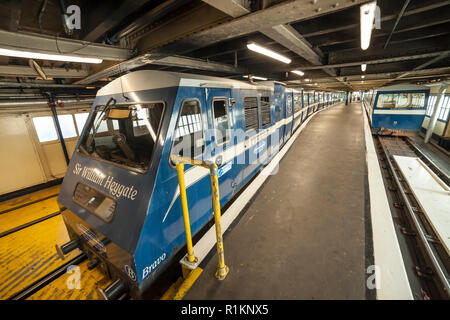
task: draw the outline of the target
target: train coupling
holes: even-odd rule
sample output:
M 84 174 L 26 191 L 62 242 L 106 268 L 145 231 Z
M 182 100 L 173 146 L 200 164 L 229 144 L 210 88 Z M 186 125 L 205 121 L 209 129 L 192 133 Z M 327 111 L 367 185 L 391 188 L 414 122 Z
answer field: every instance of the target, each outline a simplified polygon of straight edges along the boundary
M 63 260 L 65 260 L 65 255 L 77 248 L 79 248 L 80 244 L 78 240 L 76 239 L 74 240 L 72 240 L 60 246 L 57 244 L 55 245 L 56 251 L 59 257 Z
M 103 297 L 106 300 L 117 300 L 127 293 L 127 287 L 124 281 L 120 279 L 118 279 L 106 288 L 102 289 L 98 286 L 97 290 L 102 298 Z

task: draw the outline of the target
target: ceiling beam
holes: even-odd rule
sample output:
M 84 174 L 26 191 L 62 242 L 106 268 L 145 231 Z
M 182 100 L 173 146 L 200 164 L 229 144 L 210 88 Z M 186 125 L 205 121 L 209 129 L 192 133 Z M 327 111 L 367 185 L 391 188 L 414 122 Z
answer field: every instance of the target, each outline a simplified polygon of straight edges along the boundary
M 294 28 L 289 25 L 278 25 L 270 28 L 266 28 L 259 30 L 263 34 L 292 51 L 309 62 L 314 65 L 322 65 L 322 60 L 323 54 L 320 54 L 313 50 L 312 45 L 299 34 Z
M 354 62 L 342 63 L 333 64 L 318 66 L 310 66 L 298 67 L 304 70 L 314 70 L 330 68 L 342 68 L 347 67 L 358 66 L 362 64 L 369 64 L 367 65 L 376 64 L 392 63 L 399 62 L 421 59 L 432 57 L 439 56 L 443 54 L 450 54 L 450 50 L 445 51 L 435 52 L 430 53 L 411 55 L 397 57 L 393 57 L 382 59 L 366 60 Z
M 310 0 L 294 0 L 280 3 L 266 9 L 257 11 L 240 17 L 203 31 L 198 32 L 192 35 L 171 43 L 157 50 L 159 53 L 174 54 L 182 54 L 210 45 L 226 40 L 252 33 L 267 28 L 279 25 L 283 25 L 298 21 L 309 19 L 321 15 L 329 13 L 367 2 L 367 0 L 348 0 L 336 6 L 337 1 L 333 0 L 312 1 Z
M 308 33 L 304 33 L 303 36 L 306 38 L 318 36 L 326 34 L 331 33 L 359 28 L 359 24 L 350 24 L 348 25 L 325 29 Z M 446 0 L 440 2 L 428 5 L 418 8 L 409 10 L 405 12 L 403 16 L 410 16 L 416 14 L 418 14 L 450 5 L 450 0 Z M 396 19 L 398 17 L 397 13 L 392 15 L 386 15 L 381 18 L 381 22 L 384 22 Z
M 407 76 L 413 77 L 414 76 L 421 77 L 436 76 L 441 76 L 450 72 L 450 68 L 449 66 L 443 67 L 417 70 L 409 72 Z M 368 81 L 386 79 L 396 80 L 400 80 L 395 78 L 405 73 L 406 72 L 389 72 L 385 73 L 381 73 L 365 74 L 365 78 L 364 81 Z M 340 76 L 339 78 L 344 81 L 362 81 L 361 74 L 353 74 L 355 75 Z M 321 83 L 322 81 L 335 80 L 335 77 L 325 77 L 319 78 L 314 79 L 314 82 Z M 402 81 L 407 78 L 401 78 Z
M 317 1 L 303 0 L 293 0 L 284 2 L 273 6 L 269 8 L 245 15 L 241 17 L 193 34 L 152 52 L 152 54 L 143 54 L 129 60 L 103 70 L 77 82 L 85 84 L 95 82 L 101 78 L 116 75 L 129 70 L 151 63 L 165 65 L 170 65 L 170 60 L 174 54 L 180 54 L 187 52 L 228 39 L 255 32 L 266 27 L 279 25 L 314 17 L 367 2 L 369 0 L 348 0 L 339 6 L 335 0 L 322 0 L 319 5 Z M 186 64 L 184 67 L 190 68 L 190 65 L 194 65 L 196 69 L 242 74 L 242 68 L 232 68 L 228 65 L 206 62 L 191 64 L 189 60 L 185 60 Z M 141 45 L 141 52 L 145 51 Z M 178 57 L 186 59 L 186 57 Z M 224 69 L 228 71 L 220 71 Z
M 82 37 L 87 41 L 95 41 L 102 37 L 110 30 L 118 26 L 127 16 L 131 14 L 149 1 L 150 0 L 134 0 L 132 1 L 124 1 L 120 6 L 116 7 L 114 11 L 107 15 L 105 19 L 96 20 L 96 22 L 99 21 L 95 26 L 91 27 L 88 33 Z
M 111 60 L 120 61 L 125 60 L 131 57 L 132 51 L 128 49 L 84 41 L 49 36 L 35 33 L 12 32 L 4 30 L 0 30 L 0 48 L 28 51 L 51 54 L 68 54 L 74 56 L 100 58 L 104 60 Z
M 247 69 L 242 67 L 238 68 L 233 66 L 221 63 L 207 61 L 188 57 L 176 56 L 163 56 L 156 54 L 145 54 L 118 64 L 96 73 L 74 83 L 77 84 L 89 84 L 97 81 L 102 78 L 114 76 L 118 74 L 150 64 L 174 67 L 184 67 L 192 69 L 228 73 L 243 74 L 248 73 Z
M 202 1 L 219 10 L 226 13 L 234 18 L 236 18 L 250 13 L 251 11 L 249 6 L 248 8 L 248 1 L 246 4 L 244 1 L 236 0 L 202 0 Z
M 314 65 L 322 65 L 323 55 L 319 50 L 315 51 L 310 43 L 299 33 L 292 27 L 288 24 L 273 25 L 275 26 L 264 27 L 256 31 L 258 31 L 290 50 L 309 62 Z M 229 0 L 225 1 L 221 0 L 203 0 L 203 1 L 233 17 L 234 18 L 249 14 L 250 10 L 243 7 L 234 0 Z M 324 68 L 324 71 L 333 76 L 337 75 L 336 70 Z
M 422 70 L 428 66 L 429 66 L 450 56 L 450 52 L 444 52 L 438 56 L 416 67 L 411 71 L 406 72 L 399 75 L 395 78 L 398 79 L 403 78 L 407 76 L 407 75 L 414 74 L 414 72 L 416 72 Z
M 54 68 L 47 68 L 43 67 L 42 69 L 47 76 L 47 77 L 58 78 L 85 78 L 88 74 L 87 70 L 82 69 L 78 70 L 76 69 Z M 26 77 L 38 77 L 38 74 L 31 68 L 27 66 L 11 65 L 0 65 L 0 76 Z

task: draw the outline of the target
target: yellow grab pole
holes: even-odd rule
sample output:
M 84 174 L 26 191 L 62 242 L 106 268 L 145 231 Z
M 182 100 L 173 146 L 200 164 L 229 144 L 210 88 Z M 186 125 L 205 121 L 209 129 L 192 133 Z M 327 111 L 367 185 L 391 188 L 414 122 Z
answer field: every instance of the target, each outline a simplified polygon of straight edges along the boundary
M 191 231 L 190 228 L 189 213 L 186 192 L 184 174 L 184 164 L 179 162 L 176 166 L 178 177 L 180 189 L 180 195 L 182 207 L 183 217 L 185 229 L 187 245 L 187 260 L 191 263 L 195 263 L 197 259 L 194 255 L 192 243 Z
M 221 227 L 221 219 L 220 198 L 219 191 L 218 174 L 218 170 L 217 165 L 213 163 L 210 167 L 211 182 L 212 188 L 213 205 L 214 213 L 215 224 L 217 244 L 218 262 L 218 267 L 215 275 L 217 279 L 222 280 L 228 275 L 229 269 L 225 264 L 224 255 L 223 241 Z

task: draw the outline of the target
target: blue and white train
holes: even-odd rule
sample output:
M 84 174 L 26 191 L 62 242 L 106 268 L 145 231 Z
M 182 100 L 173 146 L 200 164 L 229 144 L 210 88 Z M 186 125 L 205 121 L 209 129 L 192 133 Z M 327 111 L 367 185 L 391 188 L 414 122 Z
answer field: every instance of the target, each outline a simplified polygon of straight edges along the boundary
M 420 129 L 425 117 L 430 91 L 429 87 L 409 84 L 402 84 L 383 87 L 363 94 L 363 103 L 370 120 L 373 134 L 384 135 L 393 135 L 400 136 L 415 135 Z
M 281 83 L 267 82 L 256 85 L 234 80 L 187 74 L 145 70 L 130 73 L 114 80 L 98 91 L 87 121 L 69 165 L 58 198 L 62 213 L 71 241 L 56 248 L 61 257 L 78 247 L 90 258 L 90 267 L 98 267 L 113 280 L 113 284 L 104 291 L 106 298 L 116 298 L 124 292 L 138 299 L 175 259 L 186 242 L 177 173 L 169 158 L 171 152 L 194 158 L 203 157 L 218 163 L 221 205 L 225 205 L 262 167 L 292 135 L 295 130 L 314 112 L 337 101 L 341 97 L 334 93 L 304 92 L 287 88 Z M 192 233 L 197 233 L 212 217 L 211 189 L 209 171 L 201 167 L 185 166 L 185 176 Z M 238 131 L 245 134 L 241 139 L 232 133 Z M 260 161 L 251 164 L 248 159 L 257 157 Z M 235 161 L 239 157 L 245 161 Z

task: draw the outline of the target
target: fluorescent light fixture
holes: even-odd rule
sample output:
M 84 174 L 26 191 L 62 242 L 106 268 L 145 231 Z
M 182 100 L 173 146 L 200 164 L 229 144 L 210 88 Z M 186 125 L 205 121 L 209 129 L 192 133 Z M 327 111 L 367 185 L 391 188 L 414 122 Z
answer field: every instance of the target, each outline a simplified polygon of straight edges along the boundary
M 303 76 L 304 74 L 304 72 L 297 70 L 292 70 L 291 72 L 300 76 Z
M 362 50 L 367 50 L 370 44 L 371 36 L 373 27 L 375 15 L 376 5 L 376 0 L 367 4 L 361 5 L 360 10 L 360 28 L 361 42 L 361 46 Z
M 76 56 L 64 55 L 49 54 L 32 52 L 28 51 L 14 50 L 0 48 L 0 56 L 7 56 L 24 58 L 33 59 L 52 60 L 61 61 L 73 62 L 88 63 L 95 63 L 97 64 L 102 62 L 102 59 L 94 58 L 80 57 Z
M 304 79 L 305 82 L 311 82 L 311 79 Z
M 291 63 L 291 59 L 290 59 L 271 50 L 260 46 L 254 43 L 249 43 L 248 45 L 247 43 L 247 48 L 258 53 L 265 55 L 272 58 L 280 61 L 287 64 Z
M 268 80 L 267 78 L 255 76 L 252 76 L 252 79 L 256 80 L 260 80 L 264 81 Z M 242 76 L 245 78 L 248 78 L 248 76 L 246 75 Z
M 364 73 L 365 72 L 367 68 L 367 64 L 363 64 L 361 65 L 361 69 Z

